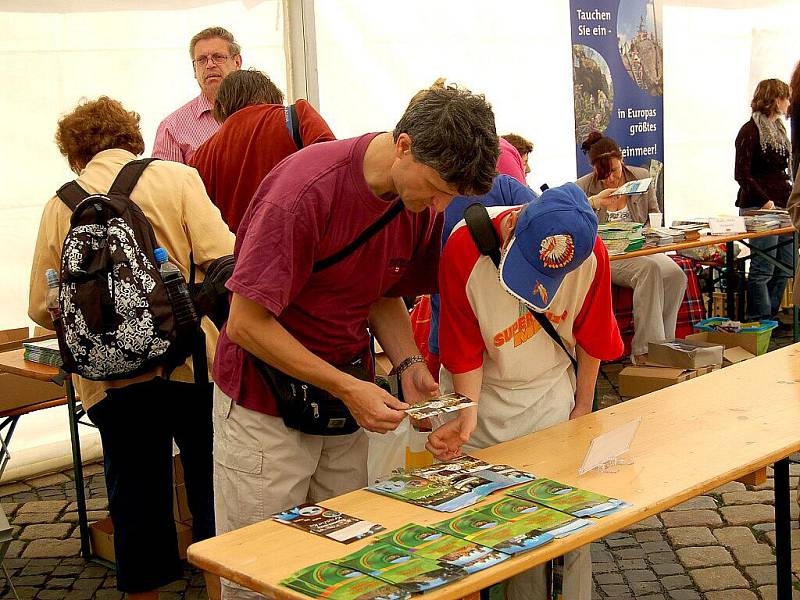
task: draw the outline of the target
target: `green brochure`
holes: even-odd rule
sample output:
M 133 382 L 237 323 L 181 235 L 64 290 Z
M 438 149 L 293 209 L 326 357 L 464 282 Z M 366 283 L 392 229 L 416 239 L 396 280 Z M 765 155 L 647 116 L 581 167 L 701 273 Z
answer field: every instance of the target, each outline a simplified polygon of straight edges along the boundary
M 470 574 L 497 564 L 511 556 L 475 543 L 449 535 L 431 528 L 415 524 L 409 524 L 402 528 L 379 537 L 377 541 L 384 541 L 413 552 L 415 556 L 420 556 L 453 566 L 462 568 Z
M 355 570 L 332 563 L 320 563 L 300 570 L 283 580 L 281 584 L 294 590 L 316 598 L 329 598 L 335 600 L 407 600 L 410 596 L 409 592 L 390 585 L 385 582 Z
M 444 585 L 468 575 L 465 570 L 447 565 L 438 561 L 414 555 L 406 549 L 384 542 L 378 542 L 367 546 L 349 555 L 335 561 L 336 563 L 372 576 L 411 592 L 419 593 Z
M 508 495 L 532 502 L 579 517 L 591 516 L 598 517 L 605 516 L 630 505 L 624 501 L 564 484 L 548 479 L 541 478 L 508 492 Z
M 573 517 L 572 515 L 565 513 L 512 496 L 508 497 L 481 508 L 481 511 L 494 515 L 503 520 L 518 522 L 523 521 L 536 529 L 547 532 L 557 538 L 564 537 L 577 530 L 592 524 L 590 520 Z
M 517 521 L 507 521 L 491 513 L 480 510 L 472 510 L 451 519 L 431 525 L 436 529 L 445 533 L 498 550 L 507 554 L 514 554 L 532 549 L 552 540 L 554 536 L 539 529 L 534 525 L 521 520 Z

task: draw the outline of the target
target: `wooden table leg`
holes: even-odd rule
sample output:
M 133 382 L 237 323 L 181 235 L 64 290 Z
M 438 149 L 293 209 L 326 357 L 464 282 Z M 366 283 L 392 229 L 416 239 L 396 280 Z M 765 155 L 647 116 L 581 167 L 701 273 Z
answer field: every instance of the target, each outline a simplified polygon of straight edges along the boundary
M 791 546 L 790 537 L 791 533 L 790 512 L 789 465 L 788 459 L 782 459 L 774 464 L 775 525 L 776 529 L 776 558 L 777 580 L 777 600 L 791 600 L 792 596 Z

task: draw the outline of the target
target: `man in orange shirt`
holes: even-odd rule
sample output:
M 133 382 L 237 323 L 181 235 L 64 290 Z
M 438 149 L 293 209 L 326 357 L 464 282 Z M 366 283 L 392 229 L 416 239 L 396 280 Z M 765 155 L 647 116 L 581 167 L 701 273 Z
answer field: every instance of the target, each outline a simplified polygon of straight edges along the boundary
M 217 133 L 198 148 L 188 163 L 196 168 L 205 184 L 208 195 L 220 210 L 231 231 L 235 233 L 243 216 L 263 178 L 282 160 L 300 148 L 293 138 L 290 108 L 283 105 L 283 94 L 265 74 L 254 69 L 232 72 L 222 81 L 214 103 L 214 116 L 222 125 Z M 301 147 L 317 142 L 334 140 L 335 137 L 325 121 L 305 99 L 295 102 L 296 129 Z

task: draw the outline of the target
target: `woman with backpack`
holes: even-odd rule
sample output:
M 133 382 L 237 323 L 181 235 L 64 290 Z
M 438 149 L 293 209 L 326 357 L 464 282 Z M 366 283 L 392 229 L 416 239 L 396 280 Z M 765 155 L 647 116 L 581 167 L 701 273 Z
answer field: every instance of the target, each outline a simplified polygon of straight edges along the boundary
M 155 245 L 166 250 L 168 261 L 187 280 L 194 262 L 199 279 L 213 260 L 232 253 L 234 240 L 194 169 L 169 161 L 134 161 L 145 150 L 137 113 L 125 110 L 121 103 L 106 96 L 82 102 L 57 123 L 56 142 L 78 179 L 62 187 L 45 205 L 35 248 L 30 284 L 29 316 L 41 326 L 58 330 L 61 351 L 84 409 L 101 434 L 110 514 L 114 529 L 118 589 L 134 599 L 158 598 L 158 588 L 184 576 L 178 552 L 172 502 L 172 458 L 173 438 L 180 449 L 195 541 L 214 535 L 211 405 L 212 389 L 206 381 L 207 364 L 194 373 L 188 356 L 198 331 L 196 326 L 190 340 L 176 328 L 177 318 L 156 261 Z M 45 274 L 51 268 L 60 274 L 60 314 L 55 325 L 46 306 L 47 287 Z M 208 357 L 212 359 L 218 331 L 206 319 L 202 324 Z

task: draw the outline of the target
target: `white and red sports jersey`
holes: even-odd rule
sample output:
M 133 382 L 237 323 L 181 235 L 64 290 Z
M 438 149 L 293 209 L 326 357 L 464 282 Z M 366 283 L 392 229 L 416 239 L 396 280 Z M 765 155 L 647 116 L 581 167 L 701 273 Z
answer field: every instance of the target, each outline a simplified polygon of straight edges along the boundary
M 483 380 L 479 405 L 478 425 L 468 446 L 484 447 L 508 440 L 568 419 L 574 403 L 574 374 L 568 357 L 538 324 L 525 306 L 501 287 L 496 267 L 490 258 L 479 253 L 463 220 L 453 232 L 443 250 L 439 271 L 441 302 L 440 345 L 442 367 L 440 386 L 443 393 L 452 390 L 451 373 L 464 373 L 483 366 Z M 567 275 L 555 296 L 546 315 L 573 354 L 576 344 L 596 359 L 611 360 L 622 354 L 623 346 L 611 305 L 610 270 L 608 257 L 604 244 L 597 238 L 592 254 L 582 265 Z M 498 232 L 501 219 L 516 207 L 489 207 L 488 211 Z

